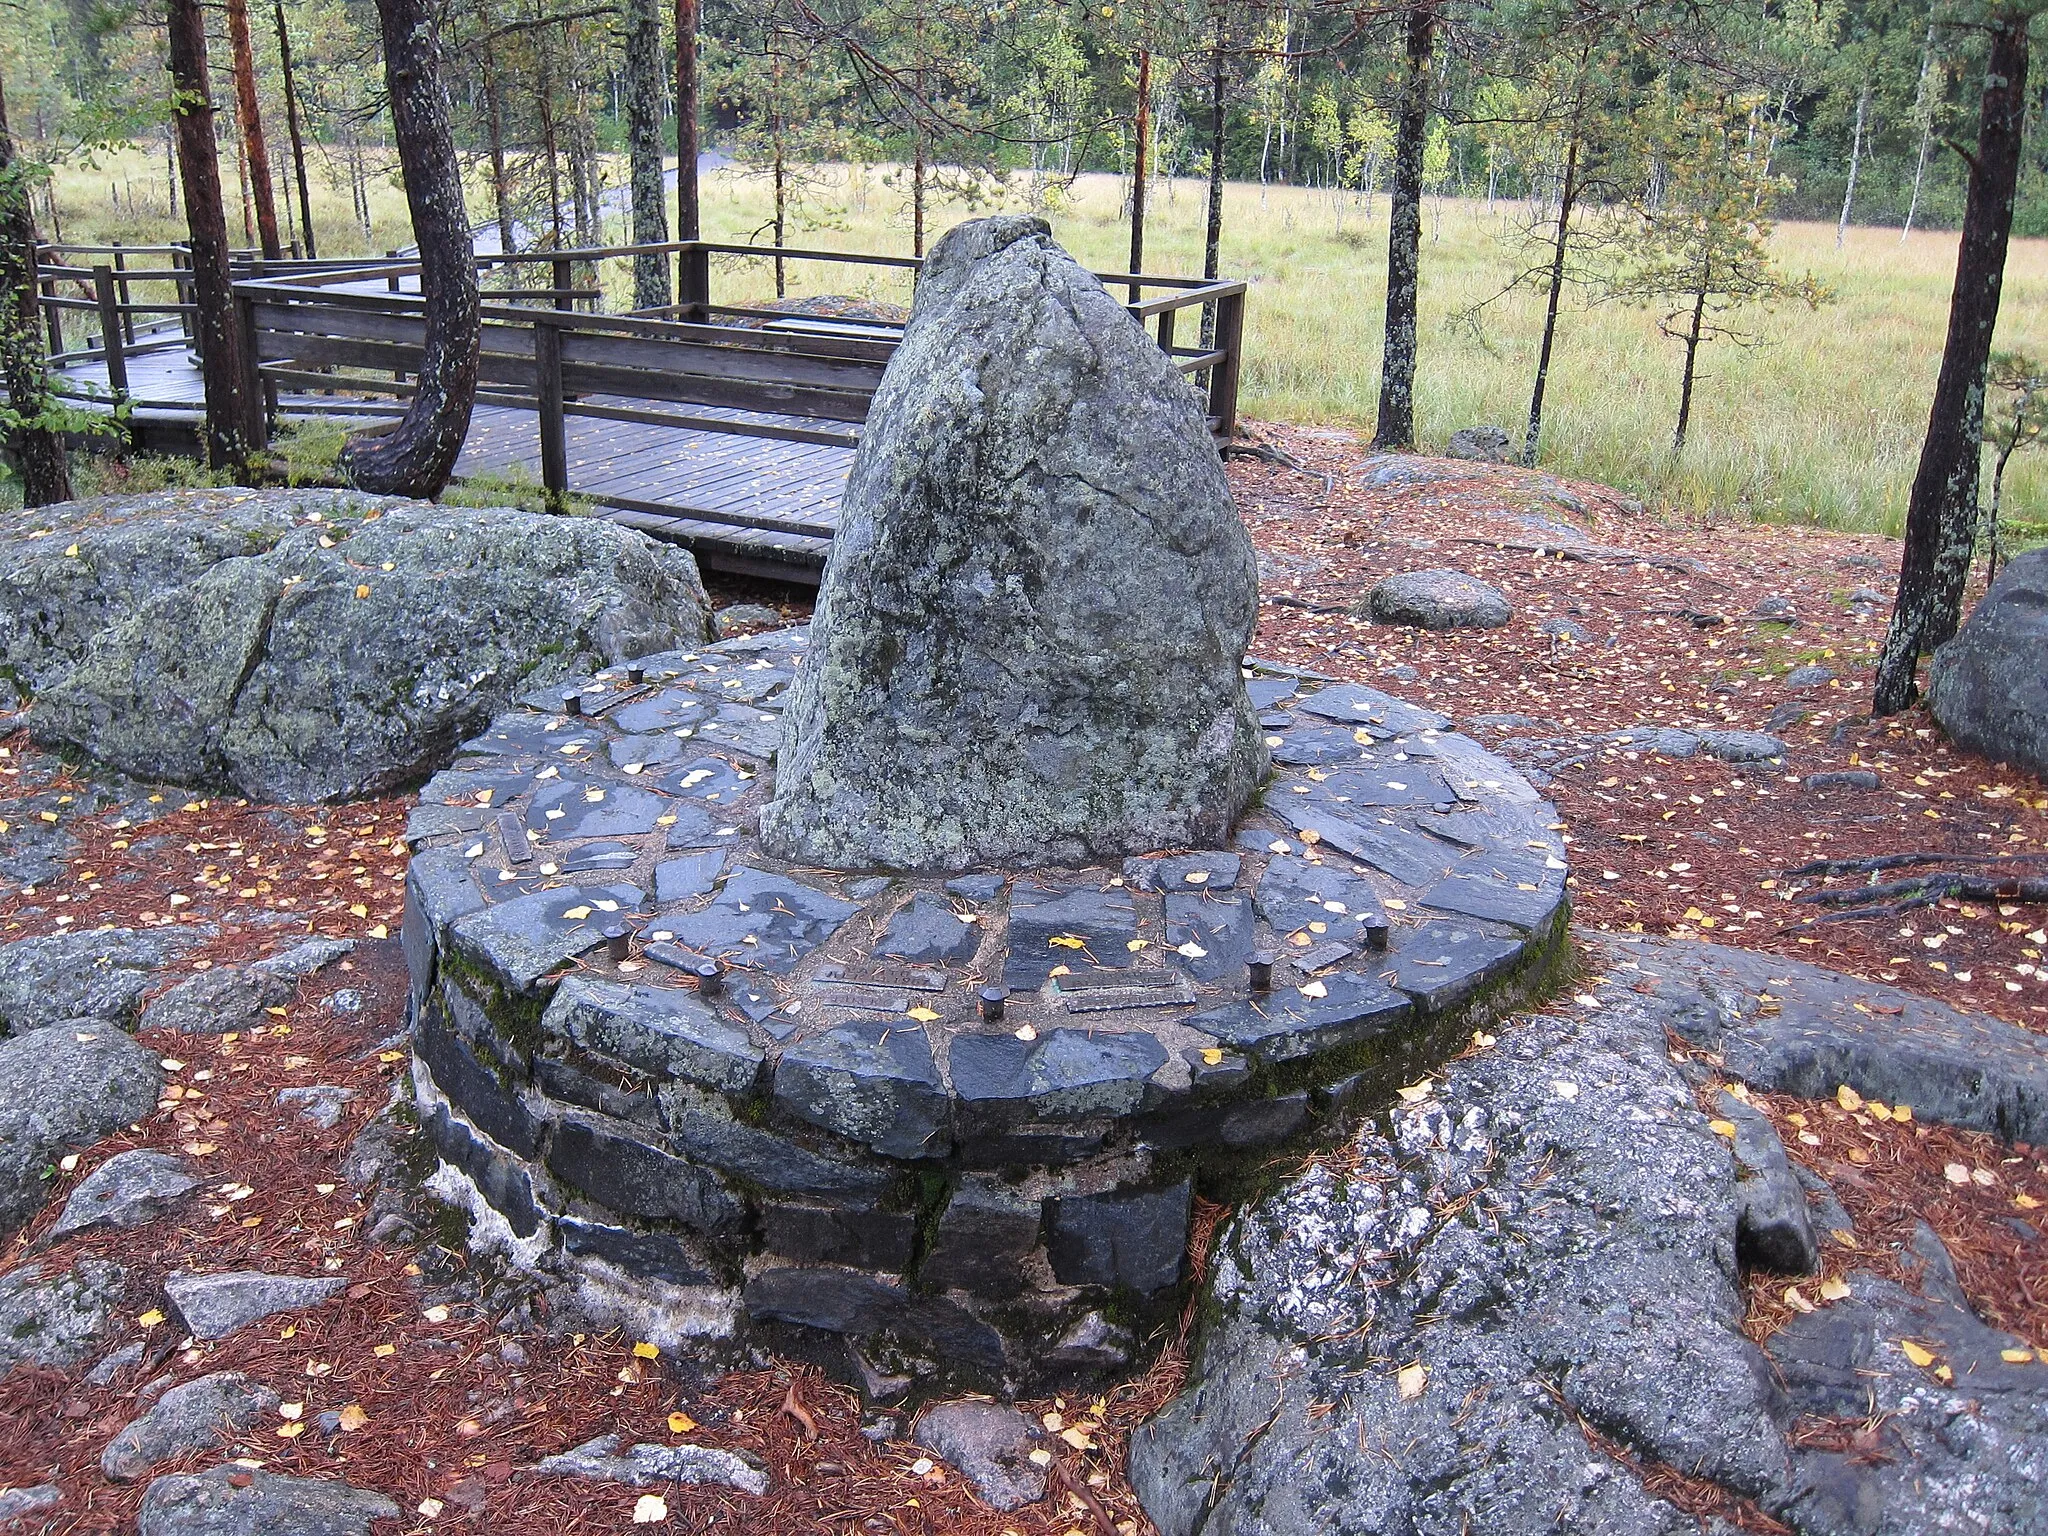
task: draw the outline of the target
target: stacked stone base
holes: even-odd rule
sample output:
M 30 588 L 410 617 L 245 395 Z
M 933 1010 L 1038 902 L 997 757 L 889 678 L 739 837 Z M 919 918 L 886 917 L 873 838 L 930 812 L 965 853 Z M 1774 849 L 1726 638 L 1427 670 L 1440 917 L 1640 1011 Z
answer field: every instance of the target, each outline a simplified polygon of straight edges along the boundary
M 768 764 L 756 741 L 796 645 L 650 660 L 642 680 L 600 675 L 571 715 L 537 702 L 503 719 L 427 790 L 416 818 L 405 937 L 412 972 L 416 1109 L 440 1160 L 433 1190 L 470 1211 L 472 1245 L 500 1250 L 543 1279 L 556 1326 L 624 1332 L 714 1363 L 773 1353 L 811 1359 L 879 1399 L 952 1387 L 1010 1395 L 1093 1386 L 1142 1366 L 1181 1313 L 1195 1203 L 1249 1194 L 1286 1149 L 1314 1146 L 1433 1070 L 1489 1019 L 1540 991 L 1565 943 L 1563 860 L 1550 812 L 1505 765 L 1385 696 L 1261 685 L 1281 777 L 1227 850 L 1134 859 L 1117 868 L 993 872 L 949 880 L 832 875 L 766 860 L 750 835 Z M 984 1017 L 976 1001 L 997 980 L 1009 986 L 1006 1017 Z M 655 750 L 698 731 L 672 767 Z M 755 693 L 743 708 L 720 696 L 737 682 Z

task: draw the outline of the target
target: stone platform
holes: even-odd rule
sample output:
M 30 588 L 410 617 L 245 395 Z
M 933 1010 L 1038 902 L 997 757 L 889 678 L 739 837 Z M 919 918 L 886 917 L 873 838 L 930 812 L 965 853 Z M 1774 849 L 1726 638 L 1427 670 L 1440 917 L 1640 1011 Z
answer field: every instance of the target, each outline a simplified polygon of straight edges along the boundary
M 1242 1193 L 1277 1145 L 1308 1139 L 1438 1065 L 1476 1025 L 1530 994 L 1565 943 L 1565 860 L 1554 812 L 1518 774 L 1428 712 L 1366 688 L 1253 664 L 1246 671 L 1276 772 L 1226 849 L 1160 853 L 1094 869 L 1036 868 L 920 878 L 820 873 L 765 858 L 755 832 L 780 734 L 779 703 L 804 655 L 806 632 L 790 630 L 647 659 L 520 702 L 426 786 L 412 820 L 405 940 L 412 971 L 417 1106 L 443 1161 L 437 1187 L 474 1213 L 473 1235 L 553 1277 L 558 1304 L 660 1343 L 756 1340 L 879 1387 L 886 1377 L 1012 1392 L 1081 1382 L 1128 1366 L 1181 1301 L 1192 1196 Z

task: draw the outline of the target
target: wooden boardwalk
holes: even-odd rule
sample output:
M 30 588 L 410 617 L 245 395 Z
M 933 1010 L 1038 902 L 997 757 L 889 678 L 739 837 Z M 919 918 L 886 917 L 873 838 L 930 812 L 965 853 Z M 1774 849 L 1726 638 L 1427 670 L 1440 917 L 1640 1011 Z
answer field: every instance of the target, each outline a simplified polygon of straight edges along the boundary
M 698 241 L 504 258 L 481 254 L 478 265 L 547 272 L 548 286 L 486 291 L 476 407 L 454 475 L 488 493 L 493 482 L 509 482 L 559 508 L 585 501 L 613 520 L 690 546 L 707 566 L 815 583 L 829 551 L 861 428 L 901 331 L 901 322 L 839 298 L 766 308 L 712 302 L 713 258 L 916 268 L 911 258 L 781 250 Z M 234 292 L 246 356 L 271 403 L 273 422 L 335 420 L 365 431 L 397 422 L 422 359 L 424 329 L 416 260 L 266 263 L 239 257 Z M 180 247 L 151 248 L 159 269 L 120 268 L 135 249 L 72 246 L 39 250 L 41 295 L 61 391 L 89 402 L 128 401 L 130 438 L 146 450 L 195 453 L 202 437 L 205 389 L 199 363 L 180 330 L 190 321 L 189 264 Z M 1131 291 L 1130 314 L 1205 394 L 1212 428 L 1225 437 L 1233 430 L 1245 283 L 1101 273 Z M 677 263 L 677 305 L 620 315 L 596 314 L 598 264 L 657 253 Z M 83 312 L 87 344 L 67 351 L 58 343 L 64 315 Z M 49 259 L 64 250 L 115 262 L 79 268 Z M 133 287 L 154 285 L 178 301 L 135 302 Z M 1199 341 L 1174 329 L 1180 319 L 1202 322 Z
M 622 524 L 689 545 L 714 566 L 782 579 L 815 580 L 834 534 L 853 449 L 582 417 L 565 421 L 571 492 Z M 203 380 L 196 359 L 182 346 L 128 354 L 127 371 L 137 435 L 148 446 L 176 451 L 196 443 L 204 408 Z M 456 472 L 457 481 L 502 480 L 539 487 L 541 471 L 538 413 L 530 407 L 478 404 Z M 398 418 L 395 408 L 337 410 L 334 398 L 309 393 L 280 393 L 278 410 L 287 420 L 338 419 L 361 426 Z M 67 387 L 112 398 L 104 361 L 79 361 L 62 369 Z M 802 427 L 825 424 L 765 413 L 703 407 L 697 414 Z M 589 403 L 633 408 L 654 403 L 597 395 Z M 689 515 L 709 511 L 717 520 Z

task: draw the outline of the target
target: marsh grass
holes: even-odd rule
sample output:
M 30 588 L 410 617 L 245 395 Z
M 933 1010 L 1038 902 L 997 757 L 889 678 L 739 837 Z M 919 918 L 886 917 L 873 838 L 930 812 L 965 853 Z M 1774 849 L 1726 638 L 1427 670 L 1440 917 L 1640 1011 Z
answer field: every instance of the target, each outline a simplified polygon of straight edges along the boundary
M 1797 306 L 1751 316 L 1761 345 L 1707 347 L 1688 443 L 1679 457 L 1669 451 L 1679 386 L 1679 347 L 1657 335 L 1655 311 L 1575 301 L 1561 320 L 1541 460 L 1557 472 L 1606 482 L 1678 509 L 1895 533 L 1900 529 L 1944 336 L 1955 235 L 1858 227 L 1838 251 L 1831 224 L 1784 223 L 1773 240 L 1782 266 L 1820 279 L 1836 297 L 1816 312 Z M 1371 429 L 1379 379 L 1387 202 L 1310 189 L 1233 184 L 1227 189 L 1223 271 L 1250 280 L 1242 411 L 1254 419 Z M 1477 330 L 1459 318 L 1505 285 L 1525 259 L 1516 236 L 1527 215 L 1518 204 L 1431 198 L 1425 212 L 1417 416 L 1421 447 L 1440 447 L 1458 427 L 1495 422 L 1520 438 L 1540 325 L 1540 293 L 1521 290 L 1487 307 Z M 905 187 L 887 167 L 820 167 L 790 244 L 840 250 L 908 253 Z M 1061 242 L 1092 267 L 1121 270 L 1129 257 L 1121 178 L 1087 175 L 1054 194 L 1046 211 Z M 178 233 L 172 221 L 109 207 L 107 181 L 162 172 L 139 153 L 60 173 L 68 236 L 160 241 Z M 2048 240 L 2012 242 L 1997 345 L 2048 355 Z M 1161 182 L 1152 194 L 1146 267 L 1160 273 L 1199 273 L 1203 187 L 1186 180 Z M 373 237 L 366 243 L 348 211 L 346 188 L 314 188 L 325 255 L 394 248 L 409 239 L 401 191 L 386 177 L 372 183 Z M 755 238 L 770 208 L 766 178 L 729 168 L 706 178 L 703 221 L 709 238 Z M 791 261 L 788 291 L 908 299 L 907 280 L 871 269 Z M 2038 524 L 2048 510 L 2048 450 L 2017 456 L 2008 471 L 2007 505 L 2016 524 Z M 713 291 L 726 302 L 773 295 L 772 263 L 731 257 L 718 262 Z M 626 303 L 624 262 L 605 274 L 609 308 Z M 939 205 L 934 228 L 989 208 Z M 1001 205 L 1028 207 L 1029 185 L 1015 177 Z M 625 239 L 624 215 L 608 220 L 606 239 Z M 233 208 L 232 166 L 223 175 Z

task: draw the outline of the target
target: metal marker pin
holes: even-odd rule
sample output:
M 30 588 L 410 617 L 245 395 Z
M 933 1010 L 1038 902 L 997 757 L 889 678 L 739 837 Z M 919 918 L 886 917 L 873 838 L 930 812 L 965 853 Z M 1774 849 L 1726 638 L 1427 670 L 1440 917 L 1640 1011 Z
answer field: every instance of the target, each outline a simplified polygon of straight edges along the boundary
M 628 958 L 631 933 L 630 927 L 622 923 L 611 923 L 603 929 L 608 957 L 615 961 L 621 961 Z
M 1009 991 L 1006 986 L 987 986 L 979 990 L 979 1006 L 981 1018 L 986 1022 L 993 1023 L 1001 1022 L 1005 1014 L 1005 1006 Z
M 1254 992 L 1265 992 L 1271 989 L 1273 968 L 1277 957 L 1272 951 L 1258 951 L 1250 955 L 1247 962 L 1250 988 Z

